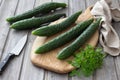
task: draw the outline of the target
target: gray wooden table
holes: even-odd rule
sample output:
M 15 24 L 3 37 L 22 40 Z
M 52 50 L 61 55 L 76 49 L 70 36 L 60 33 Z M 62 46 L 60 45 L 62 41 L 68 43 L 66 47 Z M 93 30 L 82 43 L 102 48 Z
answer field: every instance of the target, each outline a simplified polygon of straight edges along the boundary
M 29 32 L 29 36 L 28 39 L 27 44 L 20 55 L 11 60 L 7 68 L 1 76 L 0 74 L 0 80 L 120 80 L 120 56 L 116 57 L 107 56 L 104 61 L 104 64 L 102 68 L 98 70 L 91 76 L 87 78 L 82 76 L 83 77 L 69 77 L 68 74 L 59 74 L 39 68 L 33 65 L 30 60 L 30 54 L 32 45 L 35 38 L 35 36 L 31 35 L 31 30 L 27 31 L 16 31 L 9 28 L 10 25 L 5 21 L 6 18 L 10 16 L 16 15 L 28 10 L 45 2 L 55 1 L 58 2 L 64 2 L 68 4 L 68 6 L 65 10 L 59 11 L 61 12 L 65 12 L 68 16 L 74 13 L 79 10 L 84 10 L 89 6 L 94 4 L 97 0 L 0 0 L 0 59 L 2 60 L 7 54 L 15 45 L 19 40 L 22 37 L 28 32 Z M 120 22 L 116 23 L 115 24 L 115 21 L 113 25 L 119 34 L 120 37 Z M 120 8 L 120 0 L 113 0 L 113 5 Z

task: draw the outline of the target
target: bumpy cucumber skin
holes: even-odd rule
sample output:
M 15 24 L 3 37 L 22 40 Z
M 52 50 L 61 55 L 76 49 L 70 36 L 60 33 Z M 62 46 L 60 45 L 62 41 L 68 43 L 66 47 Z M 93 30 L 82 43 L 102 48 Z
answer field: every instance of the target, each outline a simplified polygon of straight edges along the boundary
M 12 28 L 18 30 L 22 30 L 27 29 L 36 28 L 40 26 L 41 24 L 51 22 L 56 20 L 59 19 L 59 18 L 64 16 L 64 17 L 67 15 L 63 14 L 55 14 L 47 16 L 43 17 L 33 18 L 26 19 L 19 21 L 16 22 L 11 25 L 10 28 Z
M 46 43 L 42 46 L 39 47 L 35 52 L 35 53 L 39 54 L 44 53 L 57 48 L 69 42 L 77 37 L 93 22 L 93 19 L 92 19 L 82 22 L 75 26 L 73 28 L 66 32 L 53 39 Z
M 42 27 L 39 28 L 33 31 L 32 32 L 33 35 L 42 36 L 51 36 L 59 32 L 64 30 L 69 27 L 76 21 L 78 17 L 82 12 L 83 11 L 80 11 L 76 13 L 69 17 L 65 20 L 60 23 L 59 23 L 55 25 L 50 25 Z
M 55 10 L 57 8 L 61 8 L 59 7 L 63 8 L 67 6 L 66 5 L 65 3 L 51 2 L 47 2 L 49 3 L 45 3 L 31 10 L 29 10 L 26 12 L 12 17 L 7 18 L 6 21 L 10 22 L 11 23 L 21 20 L 33 17 L 34 16 L 41 13 L 42 14 L 50 12 L 51 10 Z
M 99 19 L 97 19 L 97 21 L 92 23 L 79 37 L 69 45 L 59 52 L 57 56 L 58 59 L 65 59 L 69 57 L 77 50 L 84 44 L 85 44 L 85 43 L 95 32 L 98 28 L 101 20 L 101 18 Z

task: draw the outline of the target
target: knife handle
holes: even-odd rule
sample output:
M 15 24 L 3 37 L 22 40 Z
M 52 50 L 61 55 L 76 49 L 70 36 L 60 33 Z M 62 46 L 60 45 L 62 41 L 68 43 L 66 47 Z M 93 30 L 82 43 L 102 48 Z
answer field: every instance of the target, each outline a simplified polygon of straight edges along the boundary
M 8 62 L 10 58 L 11 57 L 15 54 L 8 53 L 6 57 L 0 62 L 0 72 L 2 72 L 4 70 L 5 66 Z

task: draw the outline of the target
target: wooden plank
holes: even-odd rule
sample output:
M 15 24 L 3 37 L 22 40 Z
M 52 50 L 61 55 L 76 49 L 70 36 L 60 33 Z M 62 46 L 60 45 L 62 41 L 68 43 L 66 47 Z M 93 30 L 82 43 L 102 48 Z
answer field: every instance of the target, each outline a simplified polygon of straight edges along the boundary
M 117 76 L 118 80 L 120 80 L 120 61 L 119 63 L 120 59 L 120 56 L 118 56 L 114 58 L 116 69 Z M 120 38 L 120 30 L 119 25 L 120 27 L 120 22 L 114 22 L 113 25 L 115 29 L 119 36 Z M 113 5 L 114 7 L 117 6 L 115 7 L 120 8 L 120 0 L 116 0 L 114 1 L 112 0 L 114 4 Z
M 86 77 L 82 75 L 80 77 L 76 76 L 72 77 L 72 80 L 94 80 L 92 78 L 94 77 L 92 76 Z
M 87 7 L 88 6 L 95 5 L 93 4 L 99 0 L 86 0 Z M 112 6 L 117 7 L 119 7 L 119 3 L 118 5 L 119 1 L 117 0 L 111 0 L 113 4 L 112 5 Z
M 120 56 L 116 57 L 115 58 L 115 63 L 117 76 L 118 80 L 120 80 Z M 120 24 L 119 23 L 119 25 L 120 25 Z
M 46 71 L 45 79 L 48 80 L 68 80 L 68 75 L 66 74 L 58 74 L 54 72 L 48 71 Z M 62 10 L 57 11 L 54 13 L 66 13 L 68 16 L 68 7 Z M 68 4 L 68 0 L 51 0 L 54 2 L 63 2 L 67 4 Z
M 36 6 L 38 6 L 42 4 L 47 2 L 51 2 L 51 0 L 36 0 L 35 5 Z
M 26 53 L 24 55 L 24 59 L 21 61 L 23 61 L 21 69 L 21 74 L 20 72 L 19 80 L 31 80 L 40 78 L 41 80 L 42 77 L 41 78 L 39 76 L 43 76 L 42 73 L 43 75 L 43 70 L 41 73 L 41 70 L 38 74 L 38 70 L 36 67 L 34 70 L 34 66 L 31 64 L 29 55 L 31 46 L 32 46 L 32 42 L 34 39 L 35 38 L 30 36 L 31 34 L 30 32 L 28 39 L 28 41 L 26 49 L 24 53 Z M 35 0 L 25 0 L 27 1 L 22 0 L 18 3 L 20 3 L 20 6 L 24 6 L 19 8 L 22 9 L 24 11 L 29 10 L 27 9 L 32 9 L 33 8 L 35 4 Z M 27 4 L 28 2 L 29 4 L 28 6 Z M 26 9 L 23 8 L 26 7 Z M 27 5 L 27 7 L 25 6 Z
M 17 57 L 14 57 L 14 58 L 9 64 L 4 72 L 5 73 L 1 76 L 0 80 L 18 80 L 19 78 L 19 76 L 21 68 L 22 61 L 24 54 L 24 50 L 20 53 L 22 54 Z M 19 40 L 28 32 L 26 31 L 18 31 L 10 29 L 10 33 L 9 33 L 7 41 L 3 54 L 4 54 L 3 57 L 5 57 L 9 51 L 13 48 L 14 48 L 14 47 Z M 34 0 L 28 0 L 22 1 L 24 0 L 19 0 L 19 2 L 16 12 L 16 15 L 21 13 L 25 11 L 26 10 L 33 8 L 34 2 Z M 17 4 L 16 0 L 6 0 L 5 4 L 7 4 L 3 7 L 9 7 L 7 8 L 3 8 L 3 12 L 5 10 L 10 12 L 8 13 L 7 11 L 5 14 L 10 14 L 8 15 L 9 16 L 5 15 L 4 20 L 6 16 L 8 16 L 6 17 L 10 16 L 11 11 L 12 13 L 16 11 L 15 10 L 8 9 L 12 7 L 13 9 L 13 7 L 15 8 L 15 6 L 14 6 L 13 5 Z M 5 25 L 6 25 L 6 23 L 2 24 Z M 7 33 L 5 30 L 4 33 Z M 3 16 L 2 14 L 4 13 L 0 14 Z M 7 27 L 9 28 L 8 25 Z M 11 6 L 10 4 L 11 2 Z M 28 3 L 30 4 L 27 4 Z M 3 27 L 2 28 L 3 30 Z
M 94 75 L 95 80 L 117 80 L 116 72 L 113 58 L 114 57 L 108 56 L 104 59 L 104 63 L 102 67 L 102 68 L 97 70 L 95 76 Z
M 7 35 L 9 31 L 9 26 L 5 19 L 9 16 L 14 15 L 14 11 L 15 11 L 18 0 L 14 0 L 8 1 L 9 0 L 4 0 L 1 5 L 0 10 L 0 26 L 1 24 L 0 28 L 1 32 L 0 30 L 0 42 L 1 40 L 0 44 L 1 44 L 0 49 L 0 53 L 1 57 L 2 55 L 3 51 L 2 53 L 4 46 L 5 42 L 7 37 Z M 9 6 L 10 6 L 10 7 L 9 8 Z
M 20 80 L 43 80 L 44 78 L 44 70 L 40 68 L 33 65 L 30 60 L 30 54 L 32 45 L 35 37 L 33 36 L 29 36 L 28 41 L 28 42 L 25 53 L 23 64 L 21 73 Z M 30 32 L 30 34 L 31 34 L 31 33 Z
M 118 80 L 120 80 L 120 56 L 116 56 L 118 57 L 114 57 L 114 58 L 116 69 L 117 76 Z M 119 36 L 120 38 L 120 30 L 119 25 L 120 27 L 120 22 L 114 22 L 113 25 L 115 29 Z
M 120 56 L 118 56 L 114 58 L 116 69 L 117 76 L 118 80 L 120 80 Z M 119 36 L 120 38 L 120 30 L 119 25 L 120 27 L 120 22 L 114 22 L 113 25 L 115 29 Z M 114 2 L 113 6 L 117 6 L 117 8 L 120 8 L 120 0 L 115 0 L 115 4 Z
M 69 13 L 70 15 L 76 12 L 81 10 L 85 10 L 85 0 L 69 0 Z
M 87 7 L 90 6 L 94 5 L 98 0 L 86 0 L 86 5 Z
M 115 8 L 119 8 L 120 5 L 119 0 L 112 0 L 112 6 Z
M 45 80 L 68 80 L 68 74 L 59 74 L 54 72 L 48 71 L 47 76 L 46 75 Z
M 45 73 L 44 69 L 37 67 L 32 64 L 30 60 L 30 56 L 31 48 L 35 38 L 36 38 L 36 36 L 30 35 L 29 34 L 28 42 L 24 57 L 22 69 L 21 73 L 20 80 L 43 80 L 45 77 L 44 73 Z M 51 0 L 46 0 L 42 1 L 40 0 L 36 0 L 36 1 L 34 5 L 35 7 L 40 5 L 46 2 L 49 2 Z M 30 33 L 31 35 L 31 30 Z

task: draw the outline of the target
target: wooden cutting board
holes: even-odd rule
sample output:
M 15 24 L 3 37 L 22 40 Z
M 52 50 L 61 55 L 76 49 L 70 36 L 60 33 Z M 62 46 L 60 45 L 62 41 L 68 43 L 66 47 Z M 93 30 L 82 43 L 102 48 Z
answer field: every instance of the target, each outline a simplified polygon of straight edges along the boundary
M 67 73 L 73 70 L 74 69 L 75 69 L 72 65 L 68 64 L 68 62 L 66 61 L 74 59 L 73 58 L 73 56 L 72 56 L 69 58 L 65 60 L 58 60 L 56 57 L 56 56 L 60 50 L 64 48 L 66 46 L 70 44 L 70 43 L 67 44 L 61 47 L 46 53 L 42 54 L 36 54 L 34 53 L 36 49 L 37 48 L 42 45 L 46 42 L 54 38 L 64 32 L 65 32 L 70 29 L 70 28 L 66 30 L 53 36 L 49 37 L 37 37 L 34 42 L 33 45 L 31 52 L 31 60 L 33 64 L 39 67 L 52 71 L 59 73 Z M 90 13 L 90 11 L 91 7 L 89 7 L 83 14 L 79 16 L 78 20 L 75 22 L 78 23 L 81 21 L 83 21 L 92 17 Z M 96 31 L 96 32 L 87 43 L 93 46 L 97 46 L 96 45 L 98 41 L 98 31 Z M 62 19 L 58 20 L 52 23 L 51 25 L 54 24 L 56 24 L 64 20 L 65 19 Z M 70 26 L 72 27 L 75 25 Z M 87 14 L 87 18 L 86 16 Z

